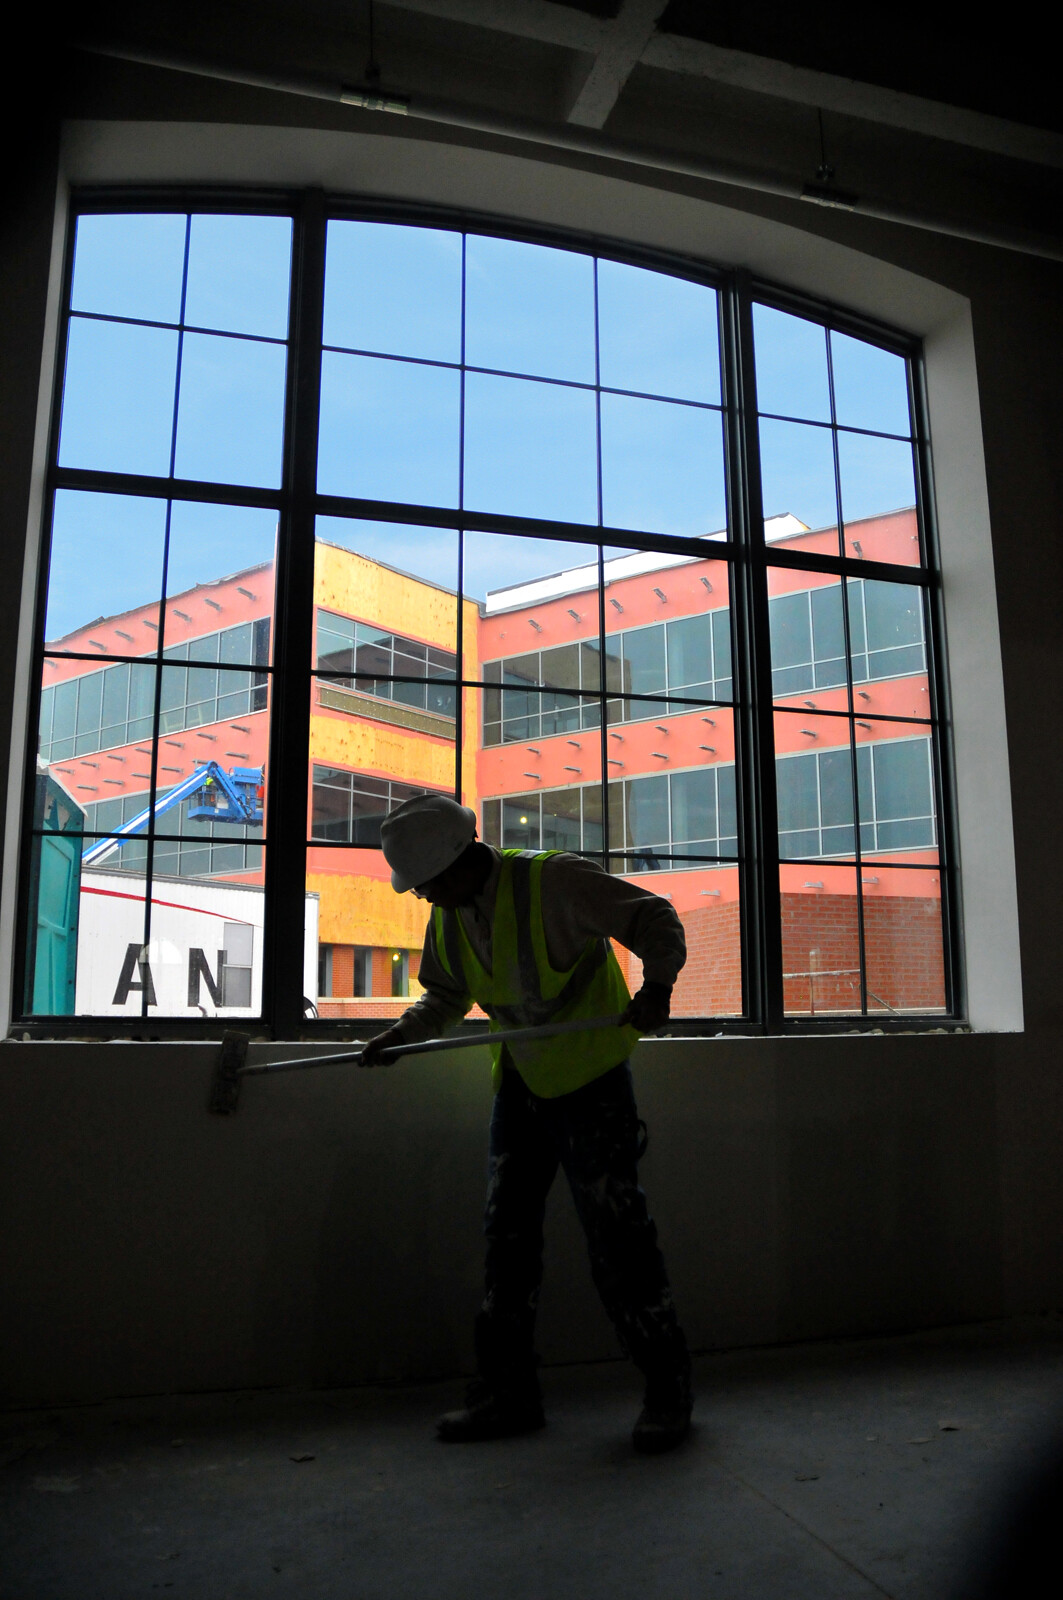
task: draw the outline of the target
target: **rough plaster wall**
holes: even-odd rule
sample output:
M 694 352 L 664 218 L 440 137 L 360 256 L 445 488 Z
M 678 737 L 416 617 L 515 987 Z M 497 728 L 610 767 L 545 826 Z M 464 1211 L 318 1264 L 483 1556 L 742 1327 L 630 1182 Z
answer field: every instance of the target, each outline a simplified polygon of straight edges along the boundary
M 112 1394 L 295 1384 L 337 1385 L 456 1372 L 468 1367 L 481 1279 L 480 1226 L 490 1094 L 485 1060 L 465 1052 L 369 1073 L 340 1068 L 247 1082 L 235 1117 L 215 1118 L 205 1110 L 214 1049 L 196 1045 L 7 1044 L 0 1053 L 0 1167 L 6 1224 L 0 1256 L 3 1391 L 9 1403 L 48 1402 Z M 1062 1303 L 1063 1271 L 1039 1232 L 1063 1199 L 1050 1139 L 1033 1128 L 1022 1104 L 1043 1076 L 1016 1058 L 1015 1041 L 938 1035 L 888 1039 L 659 1041 L 639 1048 L 635 1087 L 651 1136 L 643 1173 L 690 1339 L 697 1349 L 886 1331 L 980 1319 Z M 615 1356 L 615 1339 L 596 1301 L 570 1200 L 560 1179 L 551 1199 L 539 1349 L 547 1363 Z

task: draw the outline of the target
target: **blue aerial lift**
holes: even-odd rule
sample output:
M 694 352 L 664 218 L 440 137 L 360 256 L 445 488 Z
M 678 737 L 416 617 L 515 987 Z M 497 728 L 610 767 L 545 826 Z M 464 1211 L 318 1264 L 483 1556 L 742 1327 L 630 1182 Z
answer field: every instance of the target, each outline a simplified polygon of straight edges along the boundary
M 81 867 L 98 866 L 127 840 L 146 830 L 152 815 L 156 819 L 186 800 L 190 800 L 188 818 L 257 825 L 263 822 L 264 775 L 262 767 L 235 767 L 228 773 L 214 760 L 198 765 L 190 776 L 107 837 L 96 841 L 83 853 Z

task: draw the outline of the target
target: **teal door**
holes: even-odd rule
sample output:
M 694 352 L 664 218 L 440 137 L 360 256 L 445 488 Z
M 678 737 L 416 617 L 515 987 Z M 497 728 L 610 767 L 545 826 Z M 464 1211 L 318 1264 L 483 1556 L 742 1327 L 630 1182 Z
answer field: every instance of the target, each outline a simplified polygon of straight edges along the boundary
M 71 1015 L 75 1014 L 78 918 L 83 841 L 79 834 L 85 817 L 50 775 L 38 776 L 38 825 L 77 832 L 61 831 L 42 833 L 35 841 L 31 906 L 35 904 L 36 916 L 31 915 L 31 945 L 27 978 L 28 1011 L 35 1015 Z

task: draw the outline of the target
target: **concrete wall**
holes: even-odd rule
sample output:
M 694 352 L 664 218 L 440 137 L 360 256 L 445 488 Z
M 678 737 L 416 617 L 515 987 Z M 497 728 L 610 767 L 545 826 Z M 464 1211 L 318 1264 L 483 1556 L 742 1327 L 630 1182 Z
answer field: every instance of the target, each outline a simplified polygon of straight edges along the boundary
M 1032 257 L 685 179 L 596 169 L 593 159 L 528 160 L 477 136 L 362 135 L 340 111 L 115 65 L 41 110 L 21 188 L 8 207 L 0 259 L 0 562 L 0 741 L 12 743 L 15 787 L 21 759 L 34 541 L 38 533 L 52 339 L 49 284 L 62 242 L 57 110 L 72 113 L 63 170 L 82 181 L 270 180 L 473 204 L 732 260 L 925 334 L 927 346 L 953 682 L 971 1035 L 657 1042 L 640 1047 L 637 1086 L 652 1138 L 644 1170 L 691 1338 L 698 1347 L 883 1331 L 1063 1306 L 1063 1175 L 1057 1154 L 1063 1125 L 1060 897 L 1063 839 L 1055 817 L 1063 770 L 1053 691 L 1061 669 L 1059 266 Z M 330 1384 L 455 1371 L 466 1365 L 479 1283 L 479 1226 L 488 1094 L 486 1066 L 473 1055 L 435 1058 L 371 1076 L 330 1071 L 249 1083 L 234 1120 L 211 1119 L 204 1108 L 215 1046 L 202 1043 L 8 1043 L 0 1045 L 0 1283 L 3 1392 L 21 1404 L 165 1390 L 308 1382 Z M 615 1346 L 593 1296 L 570 1209 L 560 1192 L 553 1207 L 540 1348 L 548 1361 L 607 1356 Z M 16 805 L 8 803 L 0 971 L 9 970 Z M 928 138 L 917 171 L 928 206 L 945 184 Z M 868 139 L 861 182 L 872 188 L 893 147 Z M 1004 202 L 985 171 L 986 217 Z

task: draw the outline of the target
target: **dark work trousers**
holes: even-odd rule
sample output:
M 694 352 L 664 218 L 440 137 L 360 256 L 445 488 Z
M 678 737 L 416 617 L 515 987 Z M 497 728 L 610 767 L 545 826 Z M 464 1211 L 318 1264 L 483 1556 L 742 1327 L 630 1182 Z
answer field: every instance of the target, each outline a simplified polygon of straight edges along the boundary
M 587 1240 L 593 1279 L 625 1351 L 647 1376 L 689 1376 L 689 1356 L 677 1320 L 657 1233 L 638 1179 L 637 1164 L 645 1144 L 645 1125 L 638 1121 L 629 1064 L 626 1060 L 581 1089 L 553 1099 L 536 1097 L 513 1068 L 507 1068 L 495 1100 L 490 1129 L 488 1188 L 485 1216 L 486 1251 L 486 1296 L 476 1327 L 479 1369 L 484 1376 L 519 1388 L 534 1375 L 534 1322 L 543 1272 L 543 1226 L 546 1197 L 560 1165 L 566 1174 Z

